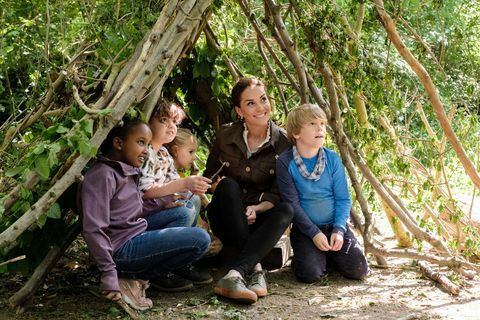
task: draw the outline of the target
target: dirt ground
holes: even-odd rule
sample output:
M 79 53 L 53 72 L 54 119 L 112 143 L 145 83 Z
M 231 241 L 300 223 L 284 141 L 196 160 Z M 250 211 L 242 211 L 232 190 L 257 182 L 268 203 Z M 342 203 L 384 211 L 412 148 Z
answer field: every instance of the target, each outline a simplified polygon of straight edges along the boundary
M 150 290 L 146 293 L 154 301 L 154 309 L 139 313 L 141 319 L 273 319 L 277 320 L 290 319 L 423 319 L 480 319 L 480 284 L 478 279 L 465 283 L 459 296 L 455 297 L 443 291 L 431 281 L 426 279 L 405 261 L 391 261 L 394 267 L 388 269 L 373 267 L 371 275 L 364 281 L 353 281 L 345 279 L 333 272 L 322 282 L 308 285 L 297 282 L 289 266 L 268 273 L 269 287 L 269 296 L 260 300 L 252 306 L 234 304 L 222 299 L 217 299 L 212 293 L 212 285 L 195 288 L 191 291 L 182 293 L 161 293 Z M 2 278 L 0 286 L 0 319 L 129 319 L 128 315 L 116 304 L 105 300 L 98 294 L 97 272 L 93 268 L 87 269 L 82 262 L 67 257 L 48 277 L 43 287 L 37 293 L 24 314 L 16 314 L 14 309 L 8 307 L 8 299 L 26 280 L 20 277 Z M 215 279 L 220 278 L 225 270 L 211 269 Z

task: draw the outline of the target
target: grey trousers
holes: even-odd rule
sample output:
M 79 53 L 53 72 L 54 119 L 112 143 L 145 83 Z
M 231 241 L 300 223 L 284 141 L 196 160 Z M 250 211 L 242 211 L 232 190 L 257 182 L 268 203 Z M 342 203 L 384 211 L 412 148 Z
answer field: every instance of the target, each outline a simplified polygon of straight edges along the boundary
M 352 232 L 347 227 L 347 231 L 344 235 L 344 242 L 340 251 L 320 251 L 314 244 L 311 238 L 302 233 L 294 226 L 291 233 L 291 242 L 294 254 L 293 263 L 294 274 L 299 281 L 307 283 L 312 283 L 318 281 L 327 274 L 327 263 L 342 275 L 347 278 L 354 279 L 362 279 L 368 274 L 369 270 L 368 263 L 360 245 Z M 331 226 L 320 228 L 329 240 L 333 229 Z

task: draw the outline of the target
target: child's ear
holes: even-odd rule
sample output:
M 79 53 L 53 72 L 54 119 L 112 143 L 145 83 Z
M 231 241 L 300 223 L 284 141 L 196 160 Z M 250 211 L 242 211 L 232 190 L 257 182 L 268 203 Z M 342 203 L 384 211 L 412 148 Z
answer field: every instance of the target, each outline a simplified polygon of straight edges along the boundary
M 123 144 L 123 140 L 119 137 L 114 137 L 112 143 L 114 149 L 118 151 L 121 151 L 122 149 Z
M 175 146 L 172 146 L 170 150 L 171 150 L 171 156 L 175 158 L 176 157 L 177 157 L 178 146 L 177 145 L 173 145 Z

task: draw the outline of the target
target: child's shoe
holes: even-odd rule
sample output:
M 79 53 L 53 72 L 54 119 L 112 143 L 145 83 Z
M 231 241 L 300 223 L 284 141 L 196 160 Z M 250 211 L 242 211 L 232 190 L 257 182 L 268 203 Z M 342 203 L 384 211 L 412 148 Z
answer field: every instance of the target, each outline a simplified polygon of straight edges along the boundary
M 151 299 L 146 298 L 145 291 L 148 287 L 148 281 L 136 279 L 119 278 L 119 284 L 123 300 L 132 308 L 138 310 L 146 310 L 152 307 L 153 303 Z

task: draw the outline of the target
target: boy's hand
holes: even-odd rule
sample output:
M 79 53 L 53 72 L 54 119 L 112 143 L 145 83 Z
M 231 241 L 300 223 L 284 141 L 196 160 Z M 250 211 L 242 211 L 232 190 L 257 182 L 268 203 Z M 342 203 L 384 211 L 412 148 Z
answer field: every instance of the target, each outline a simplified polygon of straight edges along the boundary
M 103 291 L 102 293 L 105 297 L 107 299 L 113 301 L 117 301 L 122 299 L 122 296 L 120 292 L 118 291 Z
M 344 240 L 343 234 L 335 232 L 331 234 L 330 241 L 331 250 L 334 251 L 338 251 L 342 248 Z
M 331 247 L 329 243 L 327 238 L 323 232 L 320 232 L 313 237 L 313 241 L 315 245 L 319 250 L 323 251 L 327 251 L 331 250 Z
M 201 176 L 192 176 L 185 178 L 186 186 L 186 188 L 194 194 L 203 194 L 207 192 L 207 191 L 211 186 L 211 180 L 205 177 Z

